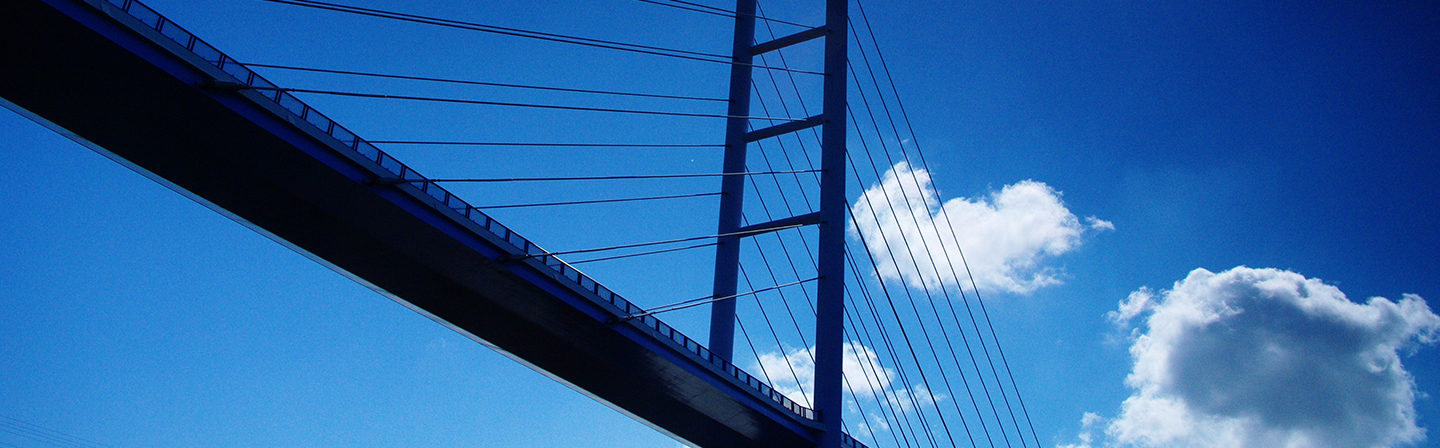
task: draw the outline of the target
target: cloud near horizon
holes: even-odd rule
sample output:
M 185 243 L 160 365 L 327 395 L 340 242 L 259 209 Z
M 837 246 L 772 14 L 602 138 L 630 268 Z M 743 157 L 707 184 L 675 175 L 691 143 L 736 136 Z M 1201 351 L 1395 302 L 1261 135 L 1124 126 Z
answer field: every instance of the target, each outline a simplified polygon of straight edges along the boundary
M 896 376 L 895 371 L 880 364 L 879 354 L 856 340 L 844 343 L 844 354 L 842 372 L 845 382 L 844 392 L 847 398 L 854 400 L 863 399 L 884 402 L 907 412 L 916 408 L 932 406 L 948 398 L 943 394 L 934 394 L 922 386 L 917 386 L 912 389 L 894 388 Z M 757 371 L 768 375 L 772 387 L 799 403 L 809 406 L 813 401 L 813 384 L 814 378 L 813 347 L 779 352 L 760 353 Z M 888 425 L 879 415 L 870 415 L 864 420 L 872 424 L 872 430 L 888 430 Z
M 1425 430 L 1417 426 L 1414 402 L 1420 392 L 1401 362 L 1400 351 L 1435 343 L 1440 334 L 1440 320 L 1421 297 L 1407 293 L 1398 303 L 1382 297 L 1369 298 L 1364 304 L 1351 302 L 1338 288 L 1293 272 L 1271 269 L 1239 267 L 1219 273 L 1196 269 L 1166 292 L 1142 289 L 1133 293 L 1107 316 L 1120 326 L 1140 317 L 1143 325 L 1133 328 L 1132 371 L 1125 381 L 1133 394 L 1121 403 L 1118 415 L 1103 425 L 1105 442 L 1094 446 L 1177 447 L 1276 447 L 1303 448 L 1403 446 L 1425 440 Z M 1092 429 L 1101 426 L 1099 415 L 1087 413 L 1079 443 L 1069 447 L 1091 447 Z
M 770 377 L 772 387 L 796 401 L 808 405 L 812 403 L 814 374 L 813 347 L 809 347 L 780 352 L 760 353 L 758 369 Z M 871 349 L 856 341 L 849 341 L 844 344 L 843 349 L 842 373 L 848 382 L 847 394 L 853 390 L 854 394 L 864 398 L 872 398 L 878 395 L 882 395 L 891 384 L 895 374 L 893 370 L 881 366 L 878 355 Z
M 1045 258 L 1058 256 L 1079 247 L 1084 232 L 1114 230 L 1114 224 L 1091 216 L 1083 221 L 1067 209 L 1060 198 L 1061 193 L 1041 182 L 1027 180 L 1008 185 L 986 197 L 952 199 L 942 203 L 926 170 L 912 168 L 902 161 L 887 171 L 880 181 L 867 189 L 853 207 L 851 236 L 862 240 L 874 257 L 881 277 L 888 280 L 902 279 L 913 287 L 956 287 L 958 274 L 960 282 L 967 281 L 961 250 L 977 286 L 986 290 L 1026 294 L 1042 287 L 1061 283 L 1059 270 L 1042 265 Z

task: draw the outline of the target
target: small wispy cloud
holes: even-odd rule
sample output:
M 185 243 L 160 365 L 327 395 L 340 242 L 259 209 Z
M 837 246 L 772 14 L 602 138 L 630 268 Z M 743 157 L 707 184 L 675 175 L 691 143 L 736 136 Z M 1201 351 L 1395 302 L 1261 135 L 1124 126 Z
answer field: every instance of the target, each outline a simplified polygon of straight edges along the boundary
M 881 365 L 879 355 L 872 349 L 856 341 L 844 343 L 843 373 L 845 387 L 847 412 L 859 418 L 846 417 L 847 421 L 855 422 L 854 434 L 865 434 L 873 437 L 877 433 L 891 430 L 890 422 L 884 416 L 873 413 L 861 413 L 861 403 L 879 403 L 884 408 L 907 414 L 926 408 L 932 408 L 948 399 L 946 395 L 932 392 L 920 384 L 910 388 L 898 387 L 896 371 Z M 762 353 L 755 369 L 768 375 L 773 388 L 794 400 L 807 406 L 812 403 L 814 374 L 813 347 Z
M 813 347 L 794 349 L 784 352 L 769 352 L 760 354 L 758 370 L 768 375 L 774 388 L 797 402 L 808 405 L 813 402 L 814 366 Z M 858 342 L 852 341 L 844 344 L 842 372 L 846 382 L 846 392 L 853 392 L 856 397 L 870 399 L 883 394 L 890 387 L 895 375 L 894 371 L 880 365 L 878 353 Z
M 903 412 L 908 412 L 917 409 L 931 407 L 948 398 L 946 395 L 933 393 L 928 389 L 922 385 L 916 385 L 912 388 L 894 390 L 886 399 L 889 403 L 893 405 Z
M 1097 438 L 1096 431 L 1104 421 L 1104 418 L 1097 414 L 1092 412 L 1087 412 L 1083 414 L 1081 421 L 1081 432 L 1077 435 L 1078 442 L 1074 444 L 1057 445 L 1057 448 L 1093 448 Z

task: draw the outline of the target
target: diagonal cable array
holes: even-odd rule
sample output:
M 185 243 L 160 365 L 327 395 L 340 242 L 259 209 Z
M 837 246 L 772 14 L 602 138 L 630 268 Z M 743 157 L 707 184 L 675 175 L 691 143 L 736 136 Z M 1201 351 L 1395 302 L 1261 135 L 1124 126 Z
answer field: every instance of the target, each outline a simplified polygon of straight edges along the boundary
M 791 225 L 777 228 L 743 231 L 724 234 L 690 237 L 658 241 L 611 246 L 596 248 L 580 249 L 563 251 L 545 252 L 534 253 L 505 258 L 505 261 L 521 260 L 532 258 L 552 257 L 558 255 L 607 251 L 630 248 L 660 245 L 701 240 L 706 240 L 729 236 L 748 236 L 768 232 L 801 227 L 801 225 Z
M 411 145 L 434 146 L 477 146 L 500 147 L 541 147 L 564 148 L 722 148 L 724 144 L 679 144 L 609 143 L 539 142 L 505 142 L 483 141 L 448 141 L 396 140 L 371 140 L 371 144 Z
M 799 325 L 792 310 L 789 308 L 789 299 L 788 301 L 782 292 L 780 303 L 785 306 L 787 310 L 786 315 L 791 321 L 792 327 L 795 328 L 797 337 L 799 338 L 803 347 L 808 347 L 808 342 L 805 341 L 804 332 L 800 330 Z M 759 200 L 759 204 L 764 213 L 766 219 L 772 219 L 771 213 L 764 194 L 760 193 L 761 190 L 757 184 L 755 178 L 750 178 L 751 184 L 755 189 Z M 761 317 L 770 329 L 773 336 L 775 332 L 770 317 L 764 306 L 764 301 L 757 301 L 757 308 L 759 309 Z M 781 258 L 791 265 L 792 272 L 795 270 L 795 260 L 789 253 L 784 239 L 780 239 L 777 235 L 777 240 L 786 255 Z M 764 249 L 758 251 L 761 262 L 765 265 L 766 271 L 770 273 L 773 280 L 778 278 L 774 272 L 774 268 L 768 260 L 770 258 L 764 255 Z M 776 346 L 781 348 L 780 355 L 785 361 L 787 365 L 793 365 L 795 361 L 788 359 L 790 355 L 789 351 L 785 349 L 778 335 L 775 336 Z M 763 143 L 756 144 L 761 149 L 760 153 L 762 162 L 766 164 L 766 170 L 775 170 L 771 164 Z M 784 143 L 784 139 L 777 139 L 783 156 L 787 164 L 794 163 L 789 156 L 790 152 Z M 796 386 L 803 399 L 805 394 L 803 383 L 791 367 L 791 374 L 795 381 Z M 785 209 L 794 214 L 793 206 L 785 195 L 781 193 L 780 197 Z M 749 333 L 743 331 L 744 327 L 742 320 L 741 326 L 743 335 L 754 352 L 754 343 Z M 770 180 L 774 182 L 778 191 L 783 191 L 783 187 L 780 187 L 780 181 L 779 176 L 769 176 Z M 854 386 L 848 377 L 846 380 L 846 387 L 851 391 L 851 395 L 855 397 Z M 813 211 L 813 207 L 810 203 L 808 197 L 802 194 L 801 197 L 807 208 Z M 762 97 L 760 103 L 765 112 L 768 116 L 770 112 Z M 866 384 L 873 384 L 875 380 L 873 375 L 867 375 Z M 806 301 L 812 313 L 814 312 L 813 304 L 808 297 L 808 291 Z M 803 194 L 803 187 L 800 187 L 801 183 L 796 173 L 795 178 L 797 187 L 801 188 Z M 811 255 L 812 259 L 808 260 L 811 268 L 815 265 L 813 255 Z M 810 355 L 809 350 L 803 350 L 799 352 L 804 356 Z M 787 105 L 783 107 L 787 110 L 783 115 L 791 115 Z M 807 154 L 802 149 L 802 154 L 806 154 L 807 165 L 811 163 Z M 893 405 L 895 401 L 887 399 L 885 403 Z M 749 276 L 747 272 L 745 275 L 747 283 L 749 283 Z M 908 387 L 903 390 L 909 391 L 913 391 L 913 388 Z M 915 402 L 913 394 L 911 394 L 911 403 Z M 762 363 L 762 371 L 768 373 Z M 756 356 L 758 361 L 760 355 L 757 351 Z M 813 253 L 807 249 L 805 253 L 809 254 Z M 742 263 L 742 273 L 746 272 Z M 906 435 L 907 445 L 910 437 Z M 801 140 L 800 144 L 803 149 L 804 144 Z M 884 412 L 888 415 L 894 414 L 891 412 Z M 894 396 L 887 391 L 887 396 Z M 799 240 L 804 244 L 804 238 Z M 873 368 L 866 371 L 873 372 Z M 759 90 L 758 85 L 754 89 Z M 813 364 L 813 358 L 809 361 Z M 931 439 L 933 442 L 933 435 Z
M 882 408 L 882 413 L 888 416 L 898 415 L 902 415 L 893 407 L 894 403 L 898 401 L 893 398 L 898 397 L 891 391 L 887 389 L 882 389 L 882 393 L 886 396 L 886 404 L 892 406 L 888 408 Z M 875 369 L 861 369 L 866 372 L 865 379 L 867 385 L 872 385 L 879 381 Z M 787 163 L 793 163 L 789 156 L 790 152 L 786 147 L 783 139 L 777 141 L 779 144 L 783 157 Z M 804 342 L 804 332 L 799 330 L 799 326 L 794 322 L 795 320 L 793 314 L 789 314 L 793 324 L 795 324 L 796 332 L 802 342 L 802 344 L 808 346 L 808 344 Z M 852 379 L 847 377 L 845 382 L 847 387 L 850 391 L 852 397 L 856 396 Z M 760 145 L 762 151 L 760 152 L 762 161 L 769 167 L 770 161 L 769 157 L 765 155 L 764 145 Z M 908 386 L 903 389 L 909 393 L 910 402 L 913 403 L 917 401 L 913 394 L 914 388 Z M 759 195 L 761 208 L 766 210 L 766 214 L 769 215 L 768 206 L 763 195 Z M 802 149 L 801 153 L 806 155 L 807 164 L 811 163 L 808 157 L 808 153 L 803 150 L 804 146 L 804 140 L 797 139 L 797 143 L 799 143 Z M 786 114 L 789 114 L 789 107 L 785 103 L 783 96 L 780 96 L 782 108 L 786 109 Z M 767 105 L 762 96 L 760 103 L 762 108 L 766 110 L 766 114 L 770 113 Z M 781 197 L 787 209 L 788 209 L 792 206 L 783 194 Z M 807 208 L 811 208 L 811 206 L 807 196 L 801 195 L 802 198 L 805 203 Z M 769 318 L 762 308 L 762 318 L 766 320 L 769 325 Z M 780 240 L 782 251 L 788 252 L 788 249 L 785 249 L 785 245 L 783 240 Z M 772 87 L 775 87 L 777 91 L 780 89 L 778 85 L 774 83 L 775 81 L 772 76 Z M 802 112 L 804 112 L 803 101 L 803 97 L 797 95 L 797 97 L 800 101 L 802 105 Z M 909 441 L 911 438 L 909 434 L 905 434 L 906 441 L 906 445 L 909 445 Z M 779 185 L 779 178 L 771 178 L 776 184 L 778 188 Z M 788 256 L 783 259 L 788 260 L 792 263 L 794 262 L 793 258 Z M 901 377 L 902 381 L 908 382 L 908 377 Z M 813 267 L 814 263 L 813 257 L 809 260 L 812 267 Z M 798 91 L 798 87 L 794 85 L 792 78 L 792 87 Z M 784 300 L 783 295 L 781 302 L 782 303 L 788 304 L 788 301 Z M 797 186 L 801 183 L 798 178 L 795 178 Z M 767 270 L 771 269 L 768 262 L 765 262 L 767 266 Z M 933 443 L 933 434 L 928 436 Z M 779 53 L 779 57 L 783 58 L 783 53 Z M 762 255 L 761 257 L 762 261 L 767 258 Z M 853 303 L 853 291 L 850 291 Z M 786 354 L 782 346 L 782 355 Z M 872 431 L 871 435 L 873 442 L 874 435 Z M 756 185 L 756 187 L 757 192 L 761 190 Z M 808 249 L 805 251 L 807 254 L 811 253 Z M 856 405 L 860 405 L 859 401 L 855 401 Z M 869 346 L 874 346 L 873 340 Z M 925 427 L 928 434 L 928 426 Z M 755 90 L 759 90 L 757 85 Z M 807 297 L 807 303 L 809 303 L 809 299 Z M 813 313 L 813 304 L 811 309 Z M 869 367 L 875 367 L 873 364 Z M 799 240 L 803 243 L 803 239 Z M 887 373 L 887 381 L 889 375 Z M 796 383 L 799 383 L 798 378 Z M 792 362 L 787 360 L 788 363 Z M 852 323 L 852 329 L 854 326 Z M 763 255 L 763 250 L 761 252 Z M 852 308 L 854 308 L 853 304 Z M 752 183 L 753 185 L 753 178 Z M 793 270 L 793 263 L 792 268 Z M 803 395 L 803 388 L 802 393 Z
M 623 42 L 544 32 L 470 22 L 334 3 L 309 0 L 260 0 L 268 2 L 316 9 L 437 26 L 560 43 L 697 61 L 733 65 L 729 55 L 702 52 Z M 778 70 L 817 75 L 824 75 L 820 72 L 756 65 L 752 67 L 768 70 Z
M 365 92 L 319 89 L 291 88 L 241 87 L 244 89 L 286 92 L 378 99 L 419 101 L 460 104 L 515 107 L 593 112 L 601 112 L 631 114 L 709 118 L 737 118 L 725 114 L 672 111 L 650 110 L 548 104 L 546 104 L 440 97 L 390 94 Z M 770 117 L 747 117 L 738 118 L 757 119 L 769 119 L 793 122 L 800 122 L 806 120 L 802 118 Z M 229 86 L 210 86 L 227 89 L 233 88 Z
M 17 437 L 51 446 L 62 448 L 101 448 L 109 446 L 70 434 L 4 415 L 0 415 L 0 431 Z M 10 444 L 5 444 L 9 446 L 17 446 Z
M 997 335 L 988 315 L 973 277 L 964 258 L 962 249 L 955 246 L 955 250 L 960 256 L 972 290 L 975 294 L 975 302 L 981 307 L 986 327 L 990 336 L 990 341 L 994 344 L 1004 371 L 1009 380 L 1010 392 L 1006 391 L 995 361 L 990 352 L 979 323 L 971 310 L 970 300 L 964 295 L 963 281 L 960 277 L 956 266 L 947 259 L 950 269 L 950 274 L 961 294 L 961 301 L 964 305 L 970 318 L 971 328 L 975 329 L 975 336 L 980 345 L 982 358 L 989 367 L 990 378 L 993 382 L 993 387 L 1001 398 L 1014 434 L 1022 447 L 1029 446 L 1024 437 L 1024 431 L 1009 399 L 1009 395 L 1013 394 L 1024 418 L 1024 422 L 1034 443 L 1038 447 L 1040 443 L 1021 398 L 1019 391 L 1004 355 Z M 880 87 L 880 78 L 874 74 L 874 66 L 868 59 L 863 45 L 858 46 L 877 97 L 891 126 L 891 131 L 900 147 L 898 152 L 904 162 L 908 164 L 911 160 L 903 144 L 908 139 L 911 143 L 916 156 L 921 162 L 921 166 L 928 170 L 928 164 L 924 161 L 923 153 L 917 143 L 917 139 L 893 81 L 888 68 L 884 63 L 883 54 L 879 47 L 861 0 L 855 0 L 859 8 L 861 21 L 865 24 L 866 31 L 885 78 L 884 82 L 888 85 L 891 96 L 901 114 L 902 121 L 906 124 L 907 134 L 902 134 L 895 124 L 895 114 L 891 111 L 885 98 L 886 91 Z M 1006 445 L 1013 446 L 1003 420 L 992 400 L 990 404 L 992 415 Z M 974 362 L 974 354 L 972 350 L 971 355 L 972 363 L 988 401 L 990 397 L 990 384 L 980 370 L 980 366 Z M 952 242 L 959 242 L 952 222 L 943 207 L 939 207 L 939 216 L 944 222 L 943 226 L 948 228 Z M 943 237 L 937 233 L 934 238 L 942 250 L 948 250 Z M 957 328 L 963 327 L 952 306 L 950 312 Z M 927 214 L 926 218 L 931 220 L 930 225 L 937 229 L 942 227 L 935 222 L 935 217 Z M 940 275 L 938 264 L 932 258 L 931 263 L 936 272 L 938 278 L 944 278 Z M 925 239 L 926 252 L 932 254 L 929 240 Z M 919 188 L 919 182 L 911 171 L 913 185 Z M 877 133 L 882 132 L 878 124 L 875 126 Z M 859 38 L 859 32 L 851 30 Z M 937 310 L 937 322 L 941 320 Z M 947 300 L 947 306 L 953 301 Z M 922 232 L 922 240 L 926 235 Z
M 321 68 L 247 62 L 246 66 L 283 70 L 346 75 L 375 78 L 421 81 L 452 84 L 485 86 L 535 90 L 634 97 L 672 99 L 717 102 L 725 102 L 729 100 L 722 98 L 700 97 L 693 96 L 607 90 L 585 89 L 510 83 L 505 83 L 421 76 L 393 74 Z
M 719 195 L 718 191 L 711 193 L 701 193 L 653 196 L 645 197 L 619 198 L 607 199 L 553 202 L 512 204 L 499 205 L 477 206 L 475 208 L 483 210 L 490 209 L 521 208 L 592 204 L 647 201 L 657 200 L 713 196 Z
M 849 203 L 849 223 L 858 234 L 858 222 L 881 221 L 882 215 L 909 221 L 906 227 L 935 230 L 899 235 L 897 248 L 889 238 L 846 248 L 846 354 L 857 368 L 845 372 L 844 386 L 861 419 L 844 429 L 876 446 L 1041 446 L 993 324 L 958 241 L 955 225 L 942 206 L 936 215 L 911 211 L 931 209 L 916 170 L 892 170 L 901 164 L 930 170 L 861 0 L 854 0 L 858 14 L 848 28 L 857 57 L 847 62 L 853 85 L 847 107 L 852 145 L 846 162 L 862 190 L 873 183 L 886 201 L 876 205 L 868 193 Z M 754 309 L 734 319 L 767 384 L 786 387 L 794 401 L 810 406 L 810 377 L 804 367 L 816 363 L 805 326 L 813 322 L 816 304 L 805 284 L 814 280 L 818 264 L 809 239 L 816 237 L 800 224 L 767 229 L 749 236 L 739 270 L 748 292 L 719 297 L 709 296 L 649 308 L 620 318 L 625 321 L 743 297 Z M 444 182 L 484 183 L 743 176 L 748 186 L 742 223 L 767 222 L 816 213 L 812 194 L 820 182 L 812 152 L 818 151 L 820 136 L 813 126 L 810 131 L 765 137 L 753 142 L 754 154 L 742 173 L 427 179 L 380 179 L 372 185 L 428 185 Z M 321 89 L 271 89 L 279 92 L 618 113 L 747 119 L 751 130 L 808 120 L 810 109 L 797 74 L 817 73 L 789 68 L 784 49 L 759 54 L 751 67 L 763 69 L 764 79 L 753 80 L 749 89 L 762 113 L 754 116 L 508 102 L 474 99 L 411 96 Z M 273 3 L 596 48 L 715 63 L 736 64 L 726 55 L 511 28 L 310 0 L 262 0 Z M 478 81 L 321 68 L 252 64 L 273 69 L 427 82 L 671 100 L 726 101 L 707 97 Z M 688 144 L 387 140 L 372 143 L 401 145 L 505 147 L 682 148 L 723 146 Z M 713 196 L 717 192 L 487 206 L 479 208 L 513 208 L 611 203 Z M 907 268 L 941 280 L 936 284 L 886 281 L 881 265 L 903 263 L 908 258 Z M 683 0 L 638 0 L 642 2 L 718 17 L 737 18 L 736 12 Z M 520 258 L 539 258 L 713 239 L 715 235 L 581 250 L 534 253 Z M 717 243 L 710 242 L 572 262 L 578 264 L 709 247 Z M 767 17 L 759 10 L 754 16 L 776 40 L 773 24 L 812 27 Z M 893 193 L 883 178 L 908 173 Z M 782 371 L 765 363 L 777 358 L 786 365 Z M 948 255 L 937 259 L 935 253 L 958 254 L 958 266 Z
M 854 211 L 885 207 L 889 215 L 908 220 L 917 228 L 949 228 L 948 239 L 935 231 L 901 236 L 900 248 L 881 243 L 846 249 L 851 278 L 847 294 L 849 302 L 847 338 L 875 350 L 878 363 L 861 362 L 859 372 L 847 371 L 846 385 L 852 398 L 861 396 L 854 384 L 873 385 L 884 383 L 893 387 L 861 388 L 876 399 L 873 409 L 890 429 L 888 442 L 898 446 L 935 446 L 968 444 L 972 446 L 1041 446 L 992 323 L 960 247 L 953 223 L 942 208 L 937 216 L 916 214 L 892 208 L 926 209 L 918 177 L 911 170 L 897 193 L 881 182 L 882 174 L 901 162 L 929 170 L 862 4 L 851 26 L 860 58 L 852 60 L 850 74 L 855 83 L 850 113 L 859 152 L 848 161 L 862 187 L 873 181 L 885 198 L 897 198 L 901 204 L 871 204 L 869 195 L 852 204 L 851 221 L 880 219 L 878 215 L 856 216 Z M 820 140 L 813 130 L 809 139 L 797 134 L 756 143 L 760 166 L 752 165 L 749 170 L 766 172 L 799 171 L 784 177 L 778 174 L 749 178 L 758 209 L 745 210 L 759 219 L 773 220 L 771 202 L 781 202 L 779 209 L 794 214 L 814 211 L 800 176 L 807 166 L 813 168 L 806 142 Z M 771 72 L 766 92 L 758 83 L 751 87 L 765 116 L 809 116 L 805 101 L 794 78 L 781 70 L 779 78 Z M 743 273 L 747 264 L 759 263 L 772 282 L 782 281 L 775 268 L 798 275 L 801 268 L 814 269 L 814 260 L 796 259 L 787 247 L 794 242 L 808 244 L 797 229 L 790 240 L 776 232 L 772 244 L 755 243 L 755 256 L 741 264 Z M 771 318 L 789 319 L 802 348 L 809 346 L 785 294 L 777 291 L 778 301 L 757 300 L 757 310 L 786 363 L 794 366 L 792 355 L 809 356 L 808 350 L 788 351 Z M 908 257 L 910 268 L 944 279 L 936 286 L 922 284 L 914 289 L 880 280 L 880 259 L 896 262 Z M 741 332 L 758 364 L 763 354 L 756 348 L 758 335 L 746 331 L 745 319 L 737 318 Z M 880 446 L 883 436 L 866 423 L 867 442 Z M 787 67 L 783 50 L 775 52 L 779 62 L 760 59 L 759 64 Z M 788 311 L 777 317 L 766 309 L 766 302 L 783 304 Z M 958 253 L 961 264 L 935 258 L 934 252 Z M 792 370 L 790 375 L 804 401 L 804 380 Z M 761 369 L 769 381 L 787 381 L 762 364 Z M 790 156 L 795 145 L 803 159 L 798 167 Z M 867 404 L 856 398 L 853 402 L 865 416 Z M 771 112 L 766 99 L 777 102 L 782 111 Z M 779 154 L 783 166 L 774 167 L 771 153 Z M 949 397 L 932 400 L 930 408 L 921 405 L 928 397 Z M 791 113 L 790 101 L 798 102 L 799 114 Z M 779 256 L 766 255 L 767 250 L 779 247 Z M 806 289 L 800 292 L 814 311 Z M 966 312 L 961 314 L 954 302 L 960 302 Z M 865 35 L 853 23 L 862 22 Z
M 758 14 L 753 15 L 747 14 L 738 14 L 734 11 L 728 9 L 681 0 L 668 0 L 664 1 L 650 0 L 639 0 L 641 2 L 707 14 L 730 18 L 735 18 L 741 16 L 748 16 L 767 23 L 776 23 L 790 25 L 803 28 L 812 28 L 812 26 L 794 22 L 771 18 Z
M 740 297 L 758 294 L 764 292 L 775 290 L 779 290 L 786 287 L 799 285 L 807 282 L 817 280 L 814 278 L 798 281 L 752 290 L 747 292 L 718 297 L 710 296 L 664 305 L 646 310 L 640 313 L 624 316 L 617 319 L 617 321 L 626 321 L 661 313 L 673 311 Z
M 458 182 L 469 183 L 535 182 L 550 181 L 579 181 L 656 179 L 717 177 L 736 176 L 751 176 L 773 174 L 808 173 L 820 171 L 815 169 L 808 170 L 757 172 L 726 173 L 657 174 L 653 175 L 623 175 L 589 176 L 528 177 L 490 178 L 486 178 L 412 179 L 403 178 L 389 179 L 377 179 L 372 181 L 373 184 L 430 183 Z

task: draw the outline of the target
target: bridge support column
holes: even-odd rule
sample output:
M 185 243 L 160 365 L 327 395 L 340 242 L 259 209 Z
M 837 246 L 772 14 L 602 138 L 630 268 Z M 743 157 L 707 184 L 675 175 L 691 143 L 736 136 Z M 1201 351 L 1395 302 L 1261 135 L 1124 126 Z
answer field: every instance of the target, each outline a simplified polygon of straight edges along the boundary
M 723 165 L 723 173 L 744 173 L 746 169 L 748 118 L 750 109 L 753 55 L 751 50 L 754 42 L 756 0 L 737 0 L 732 54 L 731 79 Z M 739 260 L 741 241 L 739 236 L 719 237 L 716 252 L 713 297 L 732 297 L 738 292 Z M 713 302 L 708 345 L 711 352 L 727 360 L 732 360 L 736 307 L 735 298 Z M 736 233 L 742 222 L 745 175 L 731 175 L 722 177 L 719 221 L 717 234 L 724 235 Z
M 839 448 L 843 438 L 841 420 L 843 410 L 842 387 L 844 345 L 844 263 L 846 212 L 846 124 L 848 8 L 848 0 L 827 0 L 823 96 L 823 114 L 820 198 L 821 221 L 819 225 L 818 266 L 815 366 L 815 407 L 826 430 L 816 439 L 819 448 Z

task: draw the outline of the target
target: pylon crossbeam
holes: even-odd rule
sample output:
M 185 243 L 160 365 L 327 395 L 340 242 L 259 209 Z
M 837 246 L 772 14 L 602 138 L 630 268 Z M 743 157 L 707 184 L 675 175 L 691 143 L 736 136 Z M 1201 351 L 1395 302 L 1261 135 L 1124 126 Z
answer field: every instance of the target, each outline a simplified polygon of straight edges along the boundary
M 809 29 L 753 46 L 750 50 L 751 55 L 758 55 L 785 48 L 819 38 L 824 37 L 827 31 L 826 27 L 819 27 Z
M 747 142 L 753 142 L 762 140 L 819 126 L 824 124 L 825 118 L 821 115 L 816 115 L 805 119 L 801 121 L 793 121 L 752 131 L 745 134 L 743 138 Z

